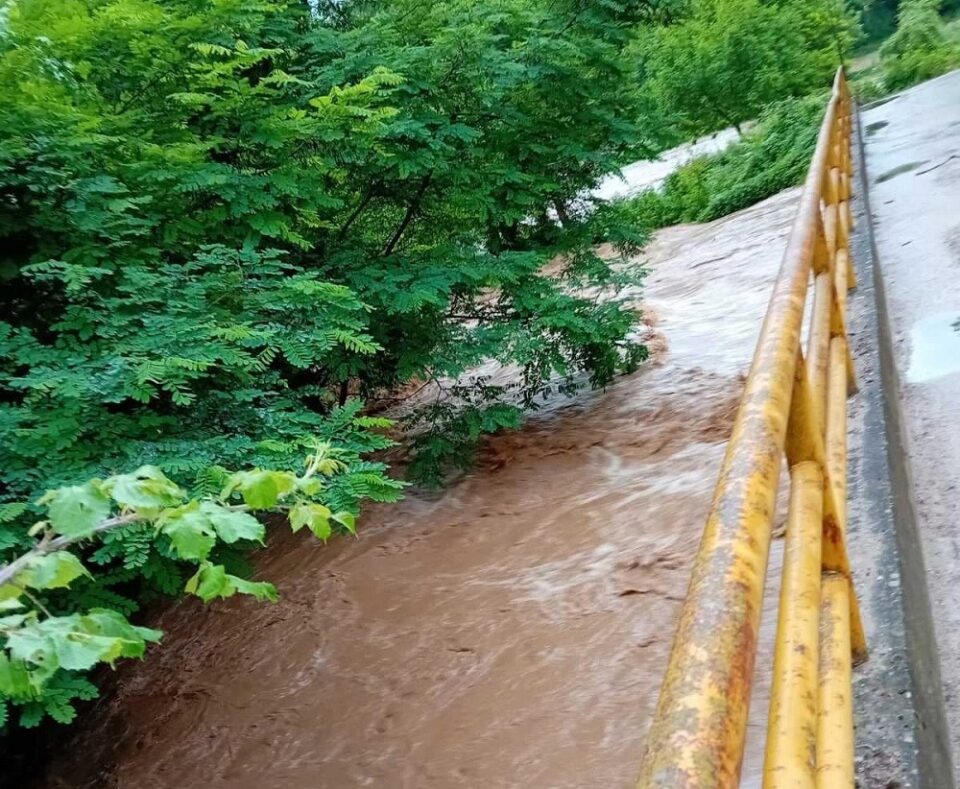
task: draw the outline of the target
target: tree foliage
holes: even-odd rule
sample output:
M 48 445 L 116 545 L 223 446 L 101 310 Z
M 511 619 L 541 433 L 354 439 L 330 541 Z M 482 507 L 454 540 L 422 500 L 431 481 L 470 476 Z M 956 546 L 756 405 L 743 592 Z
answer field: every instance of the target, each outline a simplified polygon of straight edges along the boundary
M 673 113 L 672 122 L 693 136 L 730 126 L 739 128 L 743 122 L 756 118 L 766 104 L 792 96 L 801 96 L 826 85 L 853 40 L 856 23 L 839 0 L 818 0 L 814 2 L 763 2 L 759 0 L 694 0 L 692 13 L 675 24 L 664 26 L 651 33 L 644 65 L 655 105 Z
M 861 17 L 864 36 L 867 44 L 883 40 L 896 31 L 898 13 L 905 4 L 899 0 L 854 0 L 851 4 L 852 10 Z M 954 14 L 960 7 L 960 0 L 942 0 L 938 5 L 940 11 L 946 14 Z
M 76 523 L 80 535 L 110 507 L 139 509 L 124 472 L 141 466 L 202 502 L 189 518 L 170 528 L 156 521 L 105 532 L 97 548 L 84 543 L 78 561 L 98 571 L 71 578 L 68 594 L 41 584 L 32 591 L 52 616 L 10 613 L 52 631 L 37 638 L 74 638 L 55 621 L 70 616 L 70 628 L 109 629 L 139 653 L 147 634 L 118 623 L 151 597 L 212 588 L 243 590 L 246 551 L 256 540 L 225 540 L 205 502 L 223 483 L 217 467 L 293 468 L 313 435 L 344 465 L 325 484 L 322 506 L 355 517 L 363 500 L 395 500 L 400 487 L 370 455 L 391 445 L 362 403 L 412 380 L 454 380 L 482 361 L 495 360 L 520 372 L 508 387 L 462 386 L 464 396 L 419 412 L 422 476 L 438 480 L 445 463 L 464 458 L 481 433 L 518 424 L 520 411 L 550 389 L 604 384 L 643 355 L 628 337 L 636 315 L 615 293 L 631 277 L 592 251 L 594 214 L 580 196 L 609 171 L 656 148 L 659 127 L 643 114 L 628 50 L 640 27 L 668 19 L 672 3 L 631 0 L 533 2 L 526 0 L 363 1 L 310 4 L 279 0 L 17 0 L 4 6 L 0 51 L 0 562 L 12 562 L 33 544 L 28 531 L 37 518 Z M 31 685 L 22 722 L 36 723 L 40 701 L 90 695 L 85 679 L 55 672 Z M 625 250 L 642 240 L 629 226 L 608 229 Z M 294 525 L 310 525 L 317 511 L 300 508 L 290 515 Z M 219 569 L 189 580 L 199 561 Z M 65 719 L 69 712 L 51 702 L 42 708 Z M 108 660 L 128 652 L 103 646 Z
M 634 353 L 625 339 L 633 315 L 616 303 L 574 296 L 578 289 L 611 285 L 611 266 L 592 253 L 580 213 L 562 229 L 549 220 L 616 165 L 649 149 L 655 132 L 642 120 L 624 51 L 637 25 L 659 12 L 639 2 L 395 2 L 334 4 L 316 16 L 298 2 L 99 0 L 22 0 L 11 6 L 0 51 L 3 116 L 0 191 L 4 320 L 0 326 L 0 431 L 9 436 L 0 463 L 13 496 L 26 496 L 48 484 L 148 461 L 171 473 L 191 473 L 212 461 L 290 461 L 260 454 L 322 428 L 330 408 L 352 392 L 368 398 L 413 378 L 456 377 L 483 359 L 498 359 L 524 370 L 518 398 L 529 402 L 549 379 L 583 372 L 601 385 Z M 560 254 L 569 262 L 559 274 L 543 275 L 543 265 Z
M 902 0 L 897 17 L 897 30 L 880 48 L 885 88 L 892 90 L 898 90 L 943 73 L 958 61 L 958 54 L 945 35 L 944 26 L 939 14 L 940 0 Z

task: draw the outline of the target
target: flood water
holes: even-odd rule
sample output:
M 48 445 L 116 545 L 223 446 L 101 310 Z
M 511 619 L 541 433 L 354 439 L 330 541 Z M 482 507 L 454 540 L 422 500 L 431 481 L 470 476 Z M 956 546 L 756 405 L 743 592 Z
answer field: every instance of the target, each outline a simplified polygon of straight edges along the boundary
M 664 151 L 653 160 L 641 160 L 626 166 L 617 174 L 606 177 L 591 194 L 607 200 L 639 194 L 645 190 L 659 188 L 670 174 L 679 167 L 696 158 L 717 153 L 725 149 L 740 138 L 740 134 L 732 128 L 728 128 L 689 143 Z M 750 129 L 750 123 L 745 128 Z
M 363 787 L 630 787 L 634 781 L 677 617 L 738 399 L 795 206 L 796 189 L 736 215 L 708 224 L 661 230 L 644 254 L 651 269 L 643 294 L 653 361 L 602 393 L 588 394 L 538 415 L 524 430 L 496 437 L 485 447 L 480 467 L 438 496 L 411 495 L 401 504 L 366 509 L 357 539 L 337 539 L 329 545 L 281 534 L 261 556 L 260 575 L 277 583 L 282 599 L 274 605 L 232 600 L 203 606 L 193 599 L 166 610 L 153 623 L 168 634 L 145 662 L 123 666 L 114 692 L 102 701 L 53 768 L 48 787 L 299 789 Z M 765 687 L 760 680 L 743 785 L 757 785 Z M 772 617 L 765 616 L 758 667 L 769 665 Z M 777 604 L 768 581 L 767 611 Z

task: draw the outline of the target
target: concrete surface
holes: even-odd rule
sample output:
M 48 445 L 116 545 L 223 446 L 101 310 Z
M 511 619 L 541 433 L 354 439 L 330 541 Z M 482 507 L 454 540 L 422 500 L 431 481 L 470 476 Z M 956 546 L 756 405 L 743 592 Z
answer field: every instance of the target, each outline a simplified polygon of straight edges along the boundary
M 849 299 L 848 324 L 860 391 L 849 400 L 849 483 L 850 549 L 870 651 L 870 660 L 855 670 L 854 679 L 857 738 L 856 760 L 858 787 L 890 789 L 929 787 L 948 789 L 953 785 L 944 721 L 937 654 L 934 642 L 926 578 L 902 457 L 901 419 L 883 283 L 877 263 L 870 216 L 869 173 L 863 166 L 862 120 L 855 132 L 856 181 L 853 205 L 856 221 L 851 250 L 860 283 Z
M 948 765 L 956 763 L 960 732 L 960 549 L 960 327 L 960 180 L 960 72 L 952 72 L 867 109 L 861 115 L 878 266 L 878 292 L 881 351 L 889 351 L 884 378 L 890 465 L 902 576 L 889 575 L 888 583 L 903 590 L 907 641 L 916 696 L 916 735 L 921 753 L 920 785 L 940 788 L 953 785 Z M 924 586 L 928 587 L 932 628 L 925 624 Z M 941 680 L 946 726 L 938 707 Z

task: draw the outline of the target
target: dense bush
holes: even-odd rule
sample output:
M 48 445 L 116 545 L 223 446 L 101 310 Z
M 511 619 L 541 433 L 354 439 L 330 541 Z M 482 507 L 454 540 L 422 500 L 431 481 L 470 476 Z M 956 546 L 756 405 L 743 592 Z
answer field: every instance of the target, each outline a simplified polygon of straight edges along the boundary
M 849 4 L 852 10 L 860 19 L 862 34 L 860 45 L 865 48 L 873 46 L 893 34 L 897 27 L 898 11 L 906 4 L 898 0 L 850 0 Z M 960 11 L 960 0 L 940 0 L 939 9 L 943 14 L 951 16 Z
M 609 209 L 637 226 L 652 229 L 682 222 L 709 221 L 749 206 L 801 181 L 805 176 L 815 145 L 826 96 L 816 94 L 800 99 L 789 99 L 772 105 L 763 111 L 757 124 L 726 150 L 717 154 L 697 158 L 680 167 L 667 177 L 661 188 L 612 204 Z
M 634 354 L 625 339 L 634 316 L 615 302 L 577 297 L 577 289 L 612 285 L 611 266 L 595 256 L 575 218 L 562 231 L 545 219 L 626 159 L 642 155 L 653 132 L 640 114 L 624 49 L 651 11 L 640 3 L 416 2 L 335 4 L 313 16 L 300 2 L 22 1 L 12 8 L 0 49 L 3 118 L 0 175 L 4 323 L 0 327 L 0 429 L 11 438 L 0 454 L 0 471 L 12 497 L 31 495 L 51 482 L 86 477 L 146 459 L 183 476 L 211 462 L 287 462 L 299 435 L 318 431 L 331 407 L 351 393 L 369 397 L 413 379 L 455 377 L 488 357 L 521 367 L 520 402 L 531 400 L 554 376 L 605 383 Z M 571 263 L 558 274 L 541 275 L 543 264 L 562 253 Z
M 851 91 L 860 105 L 865 105 L 885 97 L 889 93 L 881 76 L 859 76 L 850 81 Z
M 957 62 L 957 53 L 945 36 L 943 23 L 939 15 L 940 0 L 903 0 L 899 9 L 897 30 L 880 48 L 885 87 L 890 90 L 900 90 L 916 83 L 942 74 Z
M 853 0 L 851 4 L 859 13 L 863 32 L 864 44 L 868 45 L 883 40 L 895 30 L 897 11 L 899 0 Z

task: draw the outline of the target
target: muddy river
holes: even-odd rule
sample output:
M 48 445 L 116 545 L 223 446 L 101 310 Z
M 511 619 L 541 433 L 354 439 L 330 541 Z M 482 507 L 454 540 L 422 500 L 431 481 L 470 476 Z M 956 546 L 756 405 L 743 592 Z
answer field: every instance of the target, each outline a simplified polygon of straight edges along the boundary
M 489 441 L 480 467 L 438 496 L 410 495 L 402 504 L 366 510 L 358 539 L 339 539 L 326 546 L 288 535 L 278 537 L 261 558 L 260 573 L 278 584 L 282 600 L 273 606 L 233 600 L 204 607 L 191 600 L 165 611 L 154 624 L 168 633 L 146 662 L 124 666 L 116 686 L 53 768 L 46 787 L 313 789 L 317 787 L 631 787 L 715 478 L 798 195 L 793 190 L 724 220 L 662 230 L 638 262 L 651 267 L 644 294 L 653 360 L 609 389 L 557 405 L 521 430 Z M 755 740 L 763 727 L 765 681 L 760 677 L 743 785 L 755 786 L 760 763 Z M 758 667 L 769 666 L 772 616 L 766 615 Z M 779 572 L 776 541 L 769 576 Z M 767 612 L 777 604 L 768 582 Z

